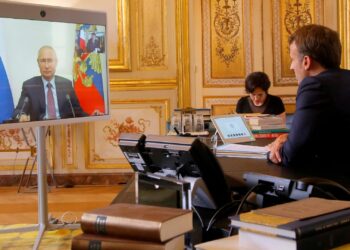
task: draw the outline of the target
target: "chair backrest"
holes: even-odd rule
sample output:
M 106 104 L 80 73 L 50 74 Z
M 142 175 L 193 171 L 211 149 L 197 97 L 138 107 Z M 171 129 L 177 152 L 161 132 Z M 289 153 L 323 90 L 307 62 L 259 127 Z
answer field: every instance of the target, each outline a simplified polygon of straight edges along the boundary
M 231 202 L 231 193 L 228 185 L 224 176 L 224 174 L 220 165 L 214 154 L 212 152 L 207 145 L 206 145 L 197 138 L 192 144 L 190 151 L 192 156 L 198 167 L 200 171 L 201 176 L 209 191 L 217 207 L 219 208 L 230 202 Z

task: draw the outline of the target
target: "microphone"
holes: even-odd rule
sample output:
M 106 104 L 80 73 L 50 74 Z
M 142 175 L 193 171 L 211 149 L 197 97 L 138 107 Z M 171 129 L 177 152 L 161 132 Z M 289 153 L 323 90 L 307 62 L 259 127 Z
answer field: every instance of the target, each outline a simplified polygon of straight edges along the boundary
M 69 94 L 66 94 L 66 98 L 69 103 L 74 119 L 76 117 L 75 114 L 74 109 L 72 104 L 71 99 Z
M 19 113 L 17 115 L 17 119 L 19 119 L 22 114 L 25 107 L 29 101 L 29 98 L 26 96 L 23 101 L 23 103 Z

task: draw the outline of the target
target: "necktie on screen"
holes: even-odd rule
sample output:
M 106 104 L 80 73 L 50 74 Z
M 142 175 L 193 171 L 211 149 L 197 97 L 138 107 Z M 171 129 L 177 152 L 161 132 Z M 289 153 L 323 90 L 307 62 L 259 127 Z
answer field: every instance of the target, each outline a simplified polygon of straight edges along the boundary
M 47 94 L 47 105 L 48 111 L 47 109 L 48 115 L 48 119 L 54 119 L 56 118 L 56 114 L 54 100 L 52 88 L 52 84 L 49 82 L 47 85 L 48 89 Z

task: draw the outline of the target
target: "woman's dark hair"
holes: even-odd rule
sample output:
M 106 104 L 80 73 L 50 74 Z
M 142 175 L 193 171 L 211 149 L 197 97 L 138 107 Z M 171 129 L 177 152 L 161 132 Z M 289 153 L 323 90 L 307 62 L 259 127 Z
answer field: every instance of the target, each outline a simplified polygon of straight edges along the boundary
M 251 93 L 254 92 L 255 89 L 259 87 L 267 93 L 269 88 L 271 84 L 268 75 L 263 72 L 252 72 L 246 77 L 245 82 L 245 89 L 247 93 Z
M 300 28 L 292 34 L 289 38 L 289 44 L 295 42 L 298 51 L 301 56 L 309 56 L 320 64 L 326 69 L 339 68 L 341 61 L 341 56 L 342 48 L 338 33 L 325 26 L 313 24 L 309 24 L 311 25 L 306 25 Z

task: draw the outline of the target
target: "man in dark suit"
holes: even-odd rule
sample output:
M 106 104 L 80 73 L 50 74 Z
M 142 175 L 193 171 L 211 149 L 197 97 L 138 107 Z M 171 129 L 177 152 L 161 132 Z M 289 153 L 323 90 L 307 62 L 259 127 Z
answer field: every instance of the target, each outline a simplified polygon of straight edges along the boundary
M 87 115 L 81 108 L 72 85 L 71 81 L 65 78 L 55 75 L 57 63 L 57 57 L 53 48 L 49 46 L 44 46 L 39 49 L 37 61 L 40 70 L 41 76 L 36 76 L 28 80 L 23 83 L 21 95 L 13 116 L 16 119 L 20 121 L 35 121 L 47 119 L 53 119 L 77 117 Z
M 350 141 L 350 70 L 340 69 L 341 55 L 341 44 L 338 33 L 328 28 L 320 25 L 307 25 L 296 31 L 289 39 L 291 63 L 290 67 L 294 72 L 299 85 L 296 98 L 296 111 L 294 115 L 289 135 L 280 136 L 269 146 L 270 150 L 269 158 L 272 162 L 296 169 L 310 170 L 315 175 L 324 171 L 323 176 L 335 174 L 339 177 L 348 178 L 350 173 L 349 152 L 348 147 L 341 146 Z
M 89 40 L 88 39 L 87 47 L 87 51 L 90 52 L 100 52 L 100 39 L 98 38 L 94 32 L 90 34 L 92 35 L 91 36 Z

